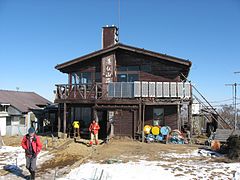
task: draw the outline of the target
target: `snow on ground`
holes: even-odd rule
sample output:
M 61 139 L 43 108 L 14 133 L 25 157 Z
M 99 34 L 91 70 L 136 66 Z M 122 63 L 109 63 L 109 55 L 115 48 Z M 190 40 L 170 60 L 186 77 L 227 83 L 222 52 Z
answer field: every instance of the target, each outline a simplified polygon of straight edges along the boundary
M 1 175 L 0 179 L 5 179 L 6 177 L 19 175 L 20 174 L 25 170 L 26 172 L 25 163 L 26 163 L 25 156 L 25 152 L 22 147 L 3 146 L 0 149 L 0 170 L 5 169 L 11 172 L 13 172 L 5 177 Z M 52 155 L 48 155 L 47 153 L 49 153 L 46 151 L 41 151 L 39 155 L 38 156 L 37 165 L 41 164 L 42 163 L 46 160 L 52 158 Z
M 1 169 L 6 165 L 13 165 L 20 166 L 25 165 L 25 152 L 23 148 L 21 147 L 3 146 L 2 147 L 0 150 L 0 169 Z M 46 155 L 43 159 L 43 156 L 48 152 L 46 151 L 41 151 L 38 157 L 37 163 L 40 163 L 49 158 L 49 155 L 47 158 Z
M 236 180 L 240 179 L 240 163 L 221 163 L 209 162 L 205 160 L 195 160 L 190 159 L 191 158 L 203 156 L 197 152 L 199 151 L 193 151 L 186 154 L 169 153 L 161 154 L 165 157 L 160 161 L 152 161 L 140 160 L 137 162 L 131 162 L 125 163 L 114 161 L 112 160 L 113 164 L 105 164 L 93 162 L 89 162 L 80 166 L 80 167 L 74 169 L 68 174 L 64 177 L 57 179 L 60 180 L 95 180 L 99 179 L 104 180 L 121 180 L 123 179 L 128 180 L 136 179 L 140 180 L 153 179 L 159 179 L 164 178 L 169 179 L 182 179 L 186 180 L 195 179 L 211 179 L 215 180 L 230 179 L 234 179 L 234 175 Z M 170 158 L 178 158 L 174 161 L 169 161 Z M 188 160 L 180 160 L 183 158 L 189 158 Z M 143 158 L 139 157 L 139 159 L 145 159 Z

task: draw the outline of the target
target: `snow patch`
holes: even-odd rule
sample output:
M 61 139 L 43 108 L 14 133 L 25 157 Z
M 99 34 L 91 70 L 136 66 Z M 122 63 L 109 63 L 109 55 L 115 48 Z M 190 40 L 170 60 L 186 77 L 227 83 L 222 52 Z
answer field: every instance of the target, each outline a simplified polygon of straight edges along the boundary
M 18 171 L 20 166 L 21 167 L 24 166 L 26 162 L 25 156 L 25 152 L 23 148 L 19 146 L 19 147 L 6 146 L 2 146 L 2 148 L 0 148 L 0 169 L 4 169 L 4 167 L 11 171 Z M 47 155 L 48 151 L 41 151 L 39 155 L 38 156 L 37 164 L 40 164 L 46 160 L 52 158 L 52 155 Z

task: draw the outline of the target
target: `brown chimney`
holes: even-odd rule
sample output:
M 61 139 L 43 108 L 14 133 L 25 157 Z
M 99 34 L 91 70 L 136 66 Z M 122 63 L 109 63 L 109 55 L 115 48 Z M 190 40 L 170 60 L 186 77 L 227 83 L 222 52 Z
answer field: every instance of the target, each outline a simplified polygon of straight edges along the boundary
M 103 27 L 102 34 L 102 47 L 103 49 L 113 45 L 117 43 L 118 41 L 118 28 L 115 26 L 114 25 L 110 26 L 106 25 L 108 26 Z

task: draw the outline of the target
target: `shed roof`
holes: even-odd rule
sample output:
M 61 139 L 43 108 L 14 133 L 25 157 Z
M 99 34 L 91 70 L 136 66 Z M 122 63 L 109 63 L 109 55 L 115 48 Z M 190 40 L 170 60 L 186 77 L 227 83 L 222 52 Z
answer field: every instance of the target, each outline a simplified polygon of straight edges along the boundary
M 4 103 L 8 103 L 23 113 L 25 112 L 29 112 L 31 108 L 32 109 L 41 109 L 41 106 L 44 106 L 53 103 L 34 92 L 28 92 L 16 91 L 4 90 L 0 90 L 0 102 Z

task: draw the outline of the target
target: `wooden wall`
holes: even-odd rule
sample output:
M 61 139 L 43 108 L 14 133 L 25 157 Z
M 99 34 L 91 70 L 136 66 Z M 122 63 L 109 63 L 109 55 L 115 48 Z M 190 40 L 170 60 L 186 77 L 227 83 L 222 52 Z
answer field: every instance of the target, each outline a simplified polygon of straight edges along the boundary
M 117 110 L 116 112 L 115 110 L 114 123 L 114 135 L 119 136 L 126 136 L 133 137 L 134 128 L 133 123 L 134 125 L 133 119 L 134 119 L 133 115 L 134 115 L 133 111 L 125 110 Z
M 173 129 L 177 129 L 178 128 L 177 123 L 177 105 L 167 105 L 165 106 L 146 106 L 145 121 L 145 125 L 152 125 L 153 123 L 153 108 L 164 108 L 164 125 L 169 126 Z
M 116 53 L 117 61 L 117 67 L 120 66 L 140 66 L 147 65 L 151 66 L 151 70 L 150 72 L 146 72 L 142 70 L 138 71 L 139 75 L 140 81 L 151 81 L 155 82 L 158 81 L 162 82 L 166 81 L 173 82 L 177 82 L 181 81 L 181 73 L 186 70 L 184 66 L 173 62 L 171 62 L 164 60 L 160 60 L 156 58 L 150 57 L 129 52 L 130 53 L 128 53 L 124 51 L 120 51 Z

